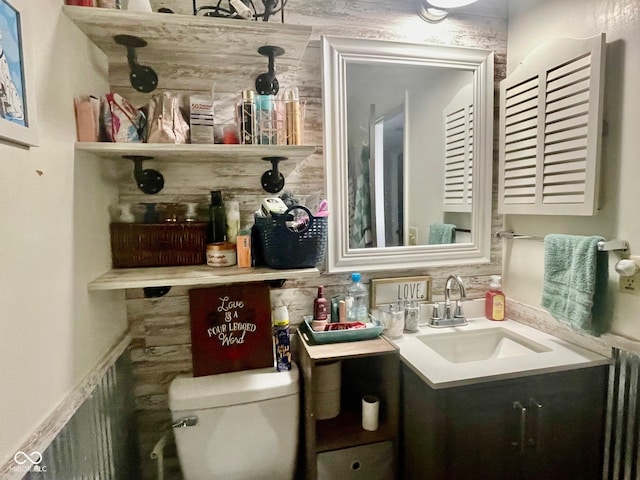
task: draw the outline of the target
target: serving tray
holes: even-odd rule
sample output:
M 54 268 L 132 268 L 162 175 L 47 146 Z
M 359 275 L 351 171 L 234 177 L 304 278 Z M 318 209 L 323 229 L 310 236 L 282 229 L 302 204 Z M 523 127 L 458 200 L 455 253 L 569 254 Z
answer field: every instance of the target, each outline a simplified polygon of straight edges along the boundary
M 366 328 L 338 330 L 325 331 L 321 332 L 314 332 L 310 324 L 311 318 L 306 316 L 300 325 L 300 329 L 304 337 L 307 342 L 316 344 L 339 343 L 373 339 L 379 337 L 384 328 L 375 320 L 373 320 L 373 325 Z

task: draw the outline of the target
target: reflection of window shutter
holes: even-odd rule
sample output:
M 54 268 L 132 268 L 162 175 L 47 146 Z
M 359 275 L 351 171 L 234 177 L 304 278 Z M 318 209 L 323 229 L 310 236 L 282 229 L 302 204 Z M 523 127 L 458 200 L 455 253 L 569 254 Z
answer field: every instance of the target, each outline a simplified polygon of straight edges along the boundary
M 444 202 L 443 211 L 448 212 L 472 212 L 472 174 L 473 142 L 473 125 L 472 84 L 460 91 L 443 111 L 444 121 L 444 142 L 445 146 L 444 153 L 445 161 Z
M 551 42 L 536 50 L 508 77 L 500 83 L 500 155 L 499 212 L 505 214 L 594 215 L 597 210 L 598 184 L 602 127 L 605 36 L 603 34 L 584 40 L 564 39 Z

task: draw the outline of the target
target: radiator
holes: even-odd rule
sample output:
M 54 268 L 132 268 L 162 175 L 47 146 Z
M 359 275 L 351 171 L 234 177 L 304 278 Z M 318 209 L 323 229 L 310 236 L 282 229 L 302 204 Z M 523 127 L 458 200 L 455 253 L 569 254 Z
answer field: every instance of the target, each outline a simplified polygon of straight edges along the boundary
M 640 472 L 638 468 L 638 460 L 640 444 L 638 440 L 638 425 L 639 421 L 638 400 L 638 383 L 640 372 L 640 356 L 614 348 L 609 378 L 607 406 L 603 476 L 603 480 L 640 480 Z
M 125 351 L 98 383 L 91 395 L 87 398 L 52 442 L 42 454 L 42 460 L 38 465 L 39 471 L 31 471 L 24 478 L 28 480 L 124 480 L 140 478 L 138 470 L 137 442 L 134 418 L 133 379 L 129 352 Z

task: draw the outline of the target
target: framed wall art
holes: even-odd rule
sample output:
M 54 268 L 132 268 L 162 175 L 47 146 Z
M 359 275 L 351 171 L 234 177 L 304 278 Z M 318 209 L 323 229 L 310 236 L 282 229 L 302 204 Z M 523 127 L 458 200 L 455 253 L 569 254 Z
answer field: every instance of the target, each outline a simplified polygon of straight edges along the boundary
M 192 348 L 193 372 L 194 376 L 202 376 L 251 369 L 274 367 L 273 335 L 271 323 L 271 312 L 269 286 L 263 281 L 193 289 L 189 290 Z
M 33 89 L 30 67 L 30 44 L 26 16 L 27 0 L 0 0 L 0 140 L 30 147 L 38 145 L 35 108 L 35 93 Z

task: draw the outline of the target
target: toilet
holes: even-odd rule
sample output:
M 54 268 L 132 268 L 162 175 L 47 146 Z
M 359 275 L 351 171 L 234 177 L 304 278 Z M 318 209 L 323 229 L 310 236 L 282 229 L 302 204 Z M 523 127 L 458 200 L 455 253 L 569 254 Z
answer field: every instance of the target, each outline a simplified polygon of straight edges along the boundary
M 295 474 L 299 429 L 299 372 L 296 364 L 292 362 L 292 370 L 278 373 L 273 367 L 198 377 L 178 376 L 171 383 L 169 390 L 169 404 L 173 421 L 173 430 L 184 480 L 292 480 Z

